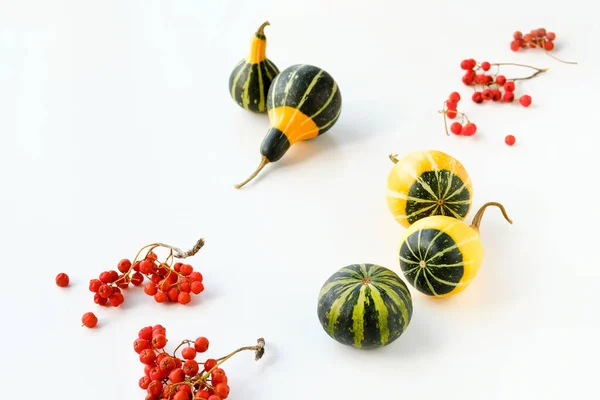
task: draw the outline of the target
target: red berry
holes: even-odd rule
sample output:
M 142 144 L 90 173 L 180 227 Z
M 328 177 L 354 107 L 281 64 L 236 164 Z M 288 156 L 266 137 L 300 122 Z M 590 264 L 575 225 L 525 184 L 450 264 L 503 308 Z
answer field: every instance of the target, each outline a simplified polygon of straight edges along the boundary
M 158 285 L 158 288 L 163 291 L 167 292 L 171 286 L 171 281 L 170 283 L 168 279 L 163 279 Z
M 182 357 L 187 360 L 191 360 L 195 358 L 196 356 L 196 351 L 194 347 L 188 346 L 183 349 L 181 355 L 182 353 Z
M 506 102 L 513 102 L 514 100 L 514 93 L 510 91 L 506 91 L 503 96 L 503 101 Z
M 169 299 L 167 293 L 166 293 L 163 291 L 158 291 L 154 296 L 155 301 L 158 303 L 164 303 L 168 301 Z
M 189 293 L 181 291 L 178 295 L 177 301 L 181 304 L 186 304 L 190 302 L 191 301 L 191 297 Z
M 101 297 L 106 298 L 110 297 L 111 294 L 112 296 L 112 288 L 106 284 L 102 284 L 99 289 L 98 292 L 98 293 Z
M 189 398 L 189 394 L 187 393 L 182 391 L 178 391 L 172 398 L 172 400 L 188 400 Z M 186 385 L 181 385 L 182 387 Z
M 167 343 L 167 339 L 165 335 L 161 334 L 153 334 L 152 341 L 151 340 L 152 346 L 156 349 L 161 349 L 165 347 Z
M 201 273 L 197 271 L 195 271 L 190 274 L 189 278 L 193 283 L 193 281 L 197 281 L 201 282 L 203 281 L 203 277 Z
M 516 138 L 512 135 L 507 135 L 505 138 L 505 143 L 510 146 L 514 145 L 516 141 Z
M 457 116 L 457 112 L 453 110 L 450 110 L 446 111 L 446 116 L 451 119 L 453 119 Z M 198 282 L 193 282 L 196 283 L 200 283 L 201 286 L 202 284 L 202 288 L 203 290 L 203 286 L 202 283 Z M 195 292 L 196 291 L 191 290 L 196 294 L 199 294 Z M 198 284 L 197 289 L 199 286 Z M 194 289 L 193 286 L 192 289 Z
M 157 292 L 157 286 L 152 282 L 148 282 L 144 287 L 144 291 L 147 295 L 152 296 L 154 296 Z
M 183 264 L 184 263 L 178 262 L 177 262 L 173 264 L 173 270 L 176 272 L 180 272 L 180 269 Z
M 522 42 L 516 40 L 511 42 L 510 47 L 512 51 L 517 51 L 522 47 L 521 44 Z
M 220 383 L 215 386 L 215 391 L 222 399 L 226 399 L 228 396 L 230 392 L 230 390 L 229 386 L 225 383 Z
M 466 70 L 471 69 L 471 66 L 469 60 L 466 59 L 462 61 L 460 65 L 461 69 Z
M 456 135 L 460 135 L 462 130 L 462 124 L 458 122 L 455 122 L 451 124 L 450 129 L 451 132 Z
M 474 92 L 472 96 L 472 99 L 474 102 L 479 104 L 483 102 L 483 97 L 481 92 Z
M 537 37 L 544 37 L 546 34 L 546 30 L 544 28 L 540 28 L 538 29 L 537 29 L 535 33 L 536 33 Z
M 189 376 L 193 376 L 197 374 L 199 370 L 199 368 L 198 364 L 195 360 L 191 359 L 189 359 L 184 363 L 182 368 L 186 375 Z
M 91 279 L 89 282 L 89 289 L 90 291 L 95 293 L 98 292 L 99 289 L 102 284 L 102 283 L 100 280 L 96 279 Z
M 515 31 L 513 34 L 513 38 L 516 39 L 522 39 L 523 37 L 523 35 L 521 31 Z
M 152 335 L 154 336 L 160 334 L 167 336 L 166 335 L 166 329 L 161 324 L 157 324 L 152 327 Z
M 506 83 L 506 79 L 505 76 L 501 75 L 497 75 L 499 76 L 496 76 L 495 80 L 498 85 L 502 86 Z
M 452 92 L 449 96 L 449 100 L 453 101 L 457 103 L 461 100 L 461 97 L 459 93 L 457 92 Z
M 193 281 L 191 285 L 191 292 L 197 295 L 203 291 L 204 290 L 204 286 L 202 282 L 197 281 Z
M 222 382 L 224 379 L 226 375 L 225 376 L 225 371 L 221 368 L 216 368 L 211 374 L 211 380 L 213 385 L 215 385 Z
M 131 261 L 127 259 L 122 259 L 118 264 L 118 270 L 123 273 L 127 273 L 131 267 Z
M 182 368 L 183 363 L 181 359 L 177 357 L 175 359 L 175 368 Z
M 474 69 L 476 66 L 477 65 L 476 60 L 475 60 L 471 58 L 471 59 L 468 60 L 469 64 L 471 69 Z
M 191 290 L 191 283 L 189 279 L 187 278 L 181 278 L 180 282 L 179 283 L 179 289 L 181 292 L 185 292 L 189 293 Z
M 153 274 L 151 277 L 151 281 L 156 284 L 158 285 L 163 280 L 161 276 L 157 274 Z
M 136 286 L 138 286 L 142 284 L 144 279 L 144 277 L 141 273 L 137 272 L 135 272 L 131 277 L 131 283 Z
M 148 252 L 146 256 L 146 260 L 154 261 L 157 260 L 158 257 L 157 256 L 154 252 L 150 251 L 151 252 Z
M 491 66 L 492 65 L 488 62 L 486 61 L 481 64 L 481 68 L 485 71 L 486 71 L 490 70 Z
M 156 358 L 156 353 L 151 349 L 143 349 L 139 354 L 139 358 L 141 363 L 148 365 L 153 365 L 154 362 Z
M 173 383 L 179 383 L 184 381 L 185 379 L 185 373 L 182 368 L 176 368 L 169 373 L 169 380 Z
M 499 89 L 493 89 L 492 92 L 492 100 L 494 101 L 498 101 L 502 99 L 502 94 Z
M 207 338 L 205 337 L 199 337 L 194 341 L 194 346 L 195 350 L 199 353 L 203 353 L 207 351 L 209 347 L 209 342 Z
M 177 389 L 179 392 L 183 392 L 189 394 L 187 395 L 191 394 L 192 391 L 189 385 L 179 385 Z
M 446 106 L 448 110 L 457 110 L 457 105 L 458 105 L 455 101 L 449 100 L 446 101 Z
M 145 260 L 139 264 L 139 271 L 142 273 L 147 275 L 153 273 L 154 265 L 153 261 Z
M 94 302 L 99 305 L 102 306 L 106 305 L 108 303 L 108 299 L 101 296 L 97 293 L 95 293 L 94 296 Z
M 98 324 L 98 319 L 92 312 L 88 312 L 82 315 L 82 324 L 87 327 L 89 328 L 93 328 Z
M 145 377 L 140 378 L 138 383 L 140 388 L 144 390 L 146 390 L 148 387 L 151 381 L 150 381 L 149 377 L 143 376 Z
M 556 36 L 557 35 L 553 32 L 547 32 L 546 37 L 549 41 L 551 41 L 555 40 Z
M 180 273 L 185 276 L 189 276 L 193 271 L 193 267 L 191 265 L 187 264 L 184 264 L 181 266 Z
M 546 51 L 550 51 L 554 49 L 554 43 L 550 41 L 544 43 L 544 47 Z
M 466 136 L 471 136 L 475 134 L 477 129 L 476 125 L 472 123 L 469 123 L 465 125 L 463 129 L 462 134 Z
M 147 326 L 143 328 L 138 332 L 138 338 L 148 340 L 146 341 L 150 341 L 152 338 L 152 328 L 151 326 Z
M 489 89 L 485 89 L 482 93 L 482 96 L 484 100 L 491 100 L 492 98 L 492 90 L 488 88 Z
M 204 363 L 204 370 L 208 372 L 209 371 L 214 368 L 217 364 L 217 361 L 214 359 L 207 359 Z
M 210 400 L 221 400 L 221 399 L 218 395 L 214 394 L 212 395 L 207 399 Z
M 55 281 L 56 285 L 60 287 L 64 287 L 68 286 L 69 282 L 69 277 L 67 274 L 63 273 L 60 273 L 56 276 Z
M 111 275 L 109 271 L 105 271 L 99 274 L 99 280 L 103 283 L 111 283 Z
M 487 80 L 486 75 L 484 74 L 477 74 L 474 78 L 474 82 L 477 84 L 484 84 Z
M 129 279 L 126 275 L 122 274 L 121 274 L 115 282 L 115 283 L 119 288 L 123 289 L 127 289 L 129 284 Z
M 210 398 L 210 394 L 208 391 L 204 390 L 201 390 L 196 392 L 195 397 L 196 400 L 208 400 L 209 396 Z
M 163 372 L 159 368 L 155 366 L 150 371 L 149 376 L 150 380 L 154 381 L 155 380 L 162 380 L 163 376 Z
M 124 303 L 124 296 L 120 293 L 115 293 L 109 297 L 109 301 L 110 303 L 113 307 L 117 307 Z
M 144 365 L 144 373 L 146 377 L 149 377 L 150 370 L 151 370 L 153 366 L 151 365 Z
M 532 41 L 533 39 L 533 35 L 530 33 L 526 34 L 525 34 L 523 39 L 524 41 L 524 42 L 528 43 Z
M 505 91 L 512 92 L 514 92 L 515 88 L 515 83 L 511 81 L 504 83 L 504 87 Z
M 166 355 L 159 363 L 159 368 L 165 372 L 169 372 L 175 368 L 175 361 L 173 357 L 167 356 Z
M 462 77 L 462 81 L 465 85 L 469 86 L 473 84 L 474 82 L 475 75 L 474 71 L 470 70 Z
M 168 297 L 171 302 L 176 302 L 178 301 L 179 291 L 177 288 L 173 287 L 167 292 Z
M 161 381 L 157 380 L 153 380 L 149 385 L 147 390 L 149 394 L 153 395 L 154 396 L 158 396 L 162 393 L 163 387 L 163 385 Z
M 532 101 L 531 96 L 527 95 L 523 95 L 519 98 L 519 102 L 522 106 L 527 107 L 528 107 L 531 105 Z
M 134 342 L 133 348 L 134 346 L 134 351 L 139 354 L 141 351 L 146 349 L 150 348 L 150 343 L 145 339 L 137 338 Z

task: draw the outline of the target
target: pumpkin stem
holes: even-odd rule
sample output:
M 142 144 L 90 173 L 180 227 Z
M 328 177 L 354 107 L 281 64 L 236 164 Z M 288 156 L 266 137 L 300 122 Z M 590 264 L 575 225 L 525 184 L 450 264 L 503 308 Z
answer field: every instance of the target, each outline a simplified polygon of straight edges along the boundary
M 265 27 L 270 25 L 269 21 L 265 21 L 258 29 L 256 33 L 256 35 L 260 37 L 264 37 L 264 31 Z
M 246 179 L 246 180 L 239 184 L 235 185 L 235 188 L 239 189 L 256 177 L 261 170 L 270 162 L 267 158 L 267 157 L 263 156 L 260 163 L 258 167 L 251 176 Z
M 397 157 L 397 154 L 390 154 L 389 156 L 390 160 L 394 163 L 397 163 L 399 161 Z
M 512 220 L 509 218 L 503 205 L 499 203 L 495 202 L 488 202 L 483 205 L 477 212 L 474 217 L 472 222 L 471 227 L 477 230 L 478 230 L 484 213 L 486 208 L 489 206 L 494 206 L 499 207 L 505 219 L 511 224 L 512 224 Z

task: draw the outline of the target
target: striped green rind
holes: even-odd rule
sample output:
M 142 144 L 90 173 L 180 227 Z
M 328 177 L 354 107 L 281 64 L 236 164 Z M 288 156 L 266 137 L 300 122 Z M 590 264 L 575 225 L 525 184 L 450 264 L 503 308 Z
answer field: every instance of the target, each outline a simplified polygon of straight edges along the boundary
M 465 183 L 458 176 L 447 170 L 441 170 L 439 171 L 427 171 L 422 173 L 419 177 L 412 185 L 409 191 L 406 203 L 406 213 L 408 221 L 411 224 L 422 218 L 435 215 L 443 215 L 452 217 L 463 220 L 469 211 L 470 205 L 470 194 Z
M 364 349 L 378 348 L 388 345 L 400 337 L 409 325 L 413 311 L 412 298 L 407 286 L 396 273 L 384 267 L 372 264 L 353 264 L 340 269 L 325 282 L 321 289 L 318 300 L 318 317 L 323 328 L 330 337 L 343 344 Z
M 269 110 L 277 107 L 286 106 L 299 109 L 302 113 L 311 118 L 319 129 L 318 135 L 325 133 L 335 124 L 341 115 L 342 103 L 342 98 L 340 90 L 336 82 L 331 75 L 324 70 L 315 66 L 304 64 L 298 64 L 289 67 L 281 72 L 268 92 L 267 106 Z
M 239 62 L 230 74 L 229 83 L 229 91 L 232 98 L 239 106 L 247 110 L 259 113 L 264 113 L 267 111 L 266 100 L 268 92 L 274 79 L 279 73 L 278 68 L 268 58 L 261 62 L 253 64 L 249 63 L 244 59 Z
M 400 266 L 408 282 L 422 293 L 432 296 L 447 294 L 456 288 L 464 273 L 464 266 L 463 257 L 455 241 L 446 233 L 437 229 L 423 229 L 410 234 L 400 247 L 399 256 Z

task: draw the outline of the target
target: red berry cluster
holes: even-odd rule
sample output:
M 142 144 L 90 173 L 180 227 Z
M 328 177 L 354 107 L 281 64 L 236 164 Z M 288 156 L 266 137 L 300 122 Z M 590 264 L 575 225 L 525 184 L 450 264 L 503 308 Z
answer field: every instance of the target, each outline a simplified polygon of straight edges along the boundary
M 141 286 L 146 278 L 149 282 L 144 287 L 145 293 L 151 296 L 159 303 L 170 302 L 184 304 L 191 302 L 191 293 L 197 295 L 204 291 L 203 276 L 190 265 L 179 262 L 173 263 L 175 257 L 184 258 L 194 255 L 204 244 L 204 240 L 200 239 L 191 251 L 183 252 L 175 247 L 159 243 L 145 246 L 140 250 L 132 262 L 128 259 L 124 259 L 119 262 L 116 270 L 107 270 L 99 274 L 98 278 L 89 280 L 89 289 L 94 295 L 94 302 L 101 306 L 108 306 L 119 307 L 125 300 L 122 290 L 127 289 L 130 285 Z M 159 261 L 154 249 L 164 247 L 169 249 L 169 253 L 164 261 Z M 145 255 L 141 256 L 145 250 Z
M 527 48 L 541 48 L 547 51 L 550 51 L 554 49 L 554 41 L 557 35 L 553 32 L 547 32 L 545 28 L 532 29 L 528 34 L 524 34 L 520 31 L 515 31 L 513 34 L 513 40 L 510 45 L 511 50 L 516 51 Z
M 485 101 L 489 101 L 511 103 L 515 101 L 515 81 L 532 78 L 547 70 L 524 65 L 509 63 L 492 63 L 485 61 L 479 64 L 473 59 L 466 59 L 461 62 L 461 68 L 466 71 L 462 79 L 463 83 L 468 86 L 472 86 L 476 89 L 471 98 L 473 102 L 480 104 Z M 503 75 L 499 74 L 499 70 L 501 65 L 511 65 L 531 68 L 537 71 L 529 77 L 508 79 Z M 519 99 L 519 103 L 527 108 L 531 103 L 531 97 L 528 95 L 522 95 Z M 489 74 L 492 66 L 496 67 L 496 74 Z M 480 90 L 476 90 L 479 86 Z
M 235 354 L 245 350 L 254 350 L 256 354 L 256 360 L 260 359 L 264 353 L 264 339 L 258 339 L 258 345 L 243 347 L 219 359 L 207 358 L 200 362 L 195 359 L 209 349 L 209 340 L 204 337 L 198 337 L 195 341 L 183 340 L 170 355 L 165 349 L 168 342 L 165 329 L 161 324 L 153 326 L 146 326 L 139 331 L 138 337 L 133 344 L 134 350 L 139 356 L 139 360 L 144 366 L 144 376 L 139 379 L 139 387 L 147 392 L 145 400 L 221 400 L 227 399 L 230 392 L 227 375 L 221 365 Z M 180 356 L 176 353 L 181 349 Z
M 453 119 L 459 114 L 462 118 L 462 122 L 455 122 L 450 125 L 450 130 L 453 134 L 458 135 L 471 136 L 475 134 L 477 130 L 477 126 L 469 121 L 468 117 L 463 113 L 456 110 L 461 99 L 459 92 L 452 92 L 444 104 L 444 108 L 443 113 L 445 114 L 444 119 L 447 135 L 448 133 L 446 118 Z M 466 118 L 467 123 L 463 124 Z

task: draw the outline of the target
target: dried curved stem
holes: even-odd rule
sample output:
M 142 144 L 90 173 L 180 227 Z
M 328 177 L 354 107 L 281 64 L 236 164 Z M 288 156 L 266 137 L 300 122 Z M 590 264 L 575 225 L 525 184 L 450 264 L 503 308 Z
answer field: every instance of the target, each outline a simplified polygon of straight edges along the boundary
M 256 35 L 259 36 L 264 36 L 264 31 L 265 27 L 270 25 L 269 21 L 265 21 L 257 30 Z
M 392 162 L 396 164 L 399 161 L 397 157 L 399 155 L 397 154 L 390 154 L 389 157 Z
M 488 202 L 483 205 L 477 212 L 474 217 L 472 222 L 471 227 L 478 230 L 483 216 L 485 211 L 488 206 L 494 206 L 499 207 L 505 219 L 511 224 L 514 222 L 509 218 L 503 205 L 497 202 Z
M 235 185 L 235 188 L 239 189 L 256 177 L 260 172 L 269 162 L 270 161 L 266 158 L 268 157 L 263 156 L 259 165 L 252 175 L 246 179 L 246 180 L 239 184 Z
M 193 248 L 187 251 L 184 251 L 174 246 L 162 243 L 156 243 L 156 247 L 160 246 L 171 249 L 175 253 L 174 257 L 181 259 L 184 259 L 194 255 L 204 246 L 205 242 L 203 238 L 200 238 L 196 243 Z
M 552 58 L 553 58 L 558 61 L 563 63 L 570 64 L 579 64 L 576 62 L 570 61 L 566 61 L 558 58 L 550 53 L 550 52 L 545 50 L 545 53 Z

